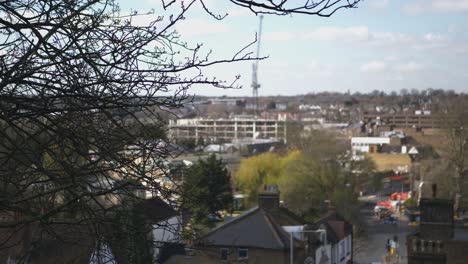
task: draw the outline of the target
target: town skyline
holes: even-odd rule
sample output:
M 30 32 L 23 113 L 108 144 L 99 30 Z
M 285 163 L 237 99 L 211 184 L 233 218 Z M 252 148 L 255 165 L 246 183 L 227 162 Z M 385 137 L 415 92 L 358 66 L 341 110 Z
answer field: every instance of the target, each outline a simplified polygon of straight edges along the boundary
M 370 92 L 377 89 L 387 92 L 414 89 L 421 90 L 431 88 L 462 92 L 467 90 L 465 84 L 468 80 L 468 74 L 462 71 L 467 65 L 468 47 L 468 19 L 464 17 L 468 9 L 468 1 L 419 1 L 415 0 L 407 1 L 374 0 L 360 2 L 357 8 L 337 11 L 331 18 L 315 17 L 306 17 L 297 15 L 279 16 L 264 16 L 260 56 L 269 56 L 266 60 L 261 60 L 258 72 L 260 87 L 259 96 L 303 94 L 326 91 L 331 92 Z M 183 22 L 177 27 L 182 39 L 192 45 L 203 43 L 202 52 L 206 53 L 212 50 L 211 58 L 228 57 L 255 39 L 255 35 L 258 30 L 258 17 L 246 9 L 235 6 L 228 2 L 212 1 L 205 1 L 207 7 L 216 15 L 228 14 L 223 20 L 217 21 L 204 11 L 197 1 L 187 15 L 192 19 Z M 193 87 L 191 94 L 211 96 L 247 96 L 252 94 L 252 62 L 240 62 L 204 70 L 206 76 L 231 81 L 239 74 L 240 78 L 237 83 L 243 89 L 216 89 L 212 87 Z M 136 4 L 126 0 L 119 0 L 123 13 L 136 10 L 142 13 L 156 9 L 157 16 L 161 14 L 159 1 L 143 1 Z M 156 16 L 149 15 L 137 18 L 142 21 L 149 21 Z M 248 50 L 255 53 L 255 44 Z M 175 6 L 165 12 L 176 10 Z

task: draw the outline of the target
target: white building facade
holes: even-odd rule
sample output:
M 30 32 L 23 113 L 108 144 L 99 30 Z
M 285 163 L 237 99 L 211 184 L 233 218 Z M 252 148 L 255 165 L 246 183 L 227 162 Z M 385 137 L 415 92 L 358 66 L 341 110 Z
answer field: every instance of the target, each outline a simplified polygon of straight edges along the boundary
M 351 143 L 352 157 L 354 160 L 358 160 L 362 158 L 362 154 L 364 153 L 368 153 L 373 152 L 372 147 L 380 147 L 386 144 L 390 144 L 390 137 L 352 137 L 351 139 Z

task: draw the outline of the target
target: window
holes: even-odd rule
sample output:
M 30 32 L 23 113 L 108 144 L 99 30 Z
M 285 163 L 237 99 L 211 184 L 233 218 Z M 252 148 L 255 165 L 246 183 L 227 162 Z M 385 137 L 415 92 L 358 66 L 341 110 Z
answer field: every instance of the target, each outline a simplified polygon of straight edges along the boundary
M 226 248 L 222 248 L 221 251 L 221 260 L 223 261 L 227 261 L 228 259 L 228 249 Z
M 239 260 L 248 259 L 248 249 L 244 248 L 239 248 L 238 251 L 238 258 Z

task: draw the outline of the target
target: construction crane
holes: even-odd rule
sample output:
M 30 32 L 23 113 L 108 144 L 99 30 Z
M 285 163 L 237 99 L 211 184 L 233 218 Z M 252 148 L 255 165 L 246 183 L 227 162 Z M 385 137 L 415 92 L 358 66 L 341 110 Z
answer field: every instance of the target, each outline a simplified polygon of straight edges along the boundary
M 253 63 L 252 80 L 252 86 L 254 101 L 254 108 L 255 114 L 257 117 L 258 113 L 258 89 L 260 88 L 260 84 L 258 82 L 258 70 L 259 60 L 257 60 Z M 262 33 L 262 25 L 263 17 L 261 14 L 259 17 L 259 30 L 257 38 L 257 44 L 256 57 L 259 58 L 260 56 L 261 37 Z

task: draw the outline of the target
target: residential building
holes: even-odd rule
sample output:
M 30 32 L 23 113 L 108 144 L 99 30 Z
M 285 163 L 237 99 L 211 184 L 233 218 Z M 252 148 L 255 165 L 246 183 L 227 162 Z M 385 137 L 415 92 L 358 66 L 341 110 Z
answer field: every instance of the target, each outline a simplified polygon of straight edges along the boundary
M 341 264 L 352 263 L 353 255 L 352 245 L 353 245 L 353 229 L 351 224 L 346 221 L 334 211 L 330 211 L 314 223 L 318 228 L 327 230 L 327 237 L 330 244 L 332 245 L 331 250 L 331 264 Z
M 279 193 L 274 186 L 265 186 L 259 192 L 259 206 L 251 209 L 228 222 L 214 229 L 200 239 L 194 246 L 194 252 L 189 256 L 176 256 L 165 263 L 273 263 L 304 263 L 339 264 L 352 262 L 352 227 L 334 212 L 327 214 L 316 223 L 309 224 L 299 217 L 280 205 Z
M 377 171 L 383 172 L 392 171 L 403 173 L 409 172 L 412 163 L 412 159 L 408 153 L 408 146 L 402 144 L 402 140 L 401 136 L 392 136 L 388 137 L 352 137 L 351 140 L 352 160 L 362 160 L 365 154 L 370 160 L 372 160 L 376 166 Z
M 290 226 L 304 226 L 304 221 L 288 211 L 279 205 L 279 194 L 276 189 L 268 187 L 259 193 L 259 206 L 251 209 L 234 219 L 216 228 L 199 240 L 195 246 L 196 250 L 196 255 L 191 258 L 189 262 L 194 263 L 218 263 L 221 261 L 227 261 L 230 263 L 243 263 L 247 261 L 250 263 L 289 263 L 290 259 L 291 247 L 294 255 L 295 263 L 303 263 L 305 258 L 305 244 L 296 236 L 292 236 L 283 229 L 281 225 Z
M 170 206 L 159 198 L 151 198 L 140 202 L 136 208 L 138 213 L 145 216 L 146 218 L 151 220 L 151 236 L 154 253 L 154 259 L 162 262 L 161 260 L 169 257 L 173 248 L 179 248 L 182 243 L 181 235 L 183 230 L 184 222 L 184 216 L 180 213 L 176 212 L 173 207 Z
M 351 143 L 352 151 L 358 153 L 356 152 L 363 153 L 374 153 L 378 152 L 378 148 L 384 145 L 385 144 L 390 144 L 390 138 L 388 137 L 352 137 L 351 139 Z
M 276 102 L 275 107 L 276 110 L 284 111 L 287 110 L 288 106 L 288 102 Z
M 380 148 L 384 145 L 386 144 L 390 144 L 390 138 L 388 137 L 352 137 L 351 140 L 351 144 L 352 158 L 355 160 L 359 160 L 363 158 L 363 154 L 366 153 L 378 153 Z

